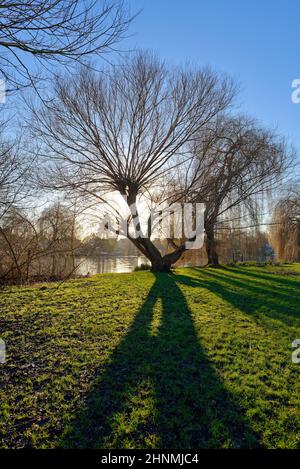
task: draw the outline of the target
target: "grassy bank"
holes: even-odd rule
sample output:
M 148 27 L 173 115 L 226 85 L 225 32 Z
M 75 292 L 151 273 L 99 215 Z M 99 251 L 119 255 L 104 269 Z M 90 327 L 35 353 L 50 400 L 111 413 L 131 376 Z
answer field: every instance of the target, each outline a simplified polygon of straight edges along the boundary
M 0 365 L 0 447 L 119 447 L 138 448 L 239 447 L 295 448 L 300 446 L 300 365 L 291 363 L 292 341 L 300 336 L 300 265 L 279 267 L 245 267 L 222 269 L 180 269 L 170 275 L 141 272 L 126 274 L 108 274 L 61 284 L 36 285 L 29 287 L 8 287 L 0 291 L 0 337 L 6 341 L 8 363 Z

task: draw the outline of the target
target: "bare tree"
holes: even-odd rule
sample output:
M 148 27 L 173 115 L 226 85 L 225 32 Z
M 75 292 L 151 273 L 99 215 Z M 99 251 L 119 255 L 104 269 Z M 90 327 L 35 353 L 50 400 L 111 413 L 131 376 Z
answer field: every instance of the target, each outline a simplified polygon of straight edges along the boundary
M 296 185 L 293 187 L 289 187 L 288 192 L 276 205 L 273 216 L 273 223 L 271 227 L 271 238 L 275 248 L 278 257 L 283 260 L 290 261 L 296 261 L 300 259 L 300 187 Z
M 3 122 L 0 126 L 0 279 L 9 275 L 20 280 L 23 276 L 22 264 L 24 264 L 24 250 L 32 238 L 34 232 L 30 223 L 27 218 L 26 212 L 31 205 L 33 193 L 33 188 L 30 184 L 30 175 L 35 159 L 34 153 L 29 153 L 29 146 L 24 139 L 16 136 L 8 140 L 7 131 L 7 122 Z M 20 260 L 20 253 L 22 252 L 22 260 Z
M 11 281 L 21 282 L 28 278 L 31 252 L 35 252 L 36 240 L 35 231 L 33 226 L 25 214 L 12 207 L 2 218 L 0 226 L 0 254 L 1 258 L 0 267 L 0 282 Z
M 11 282 L 16 282 L 20 283 L 32 280 L 60 279 L 73 274 L 76 268 L 74 255 L 80 244 L 77 237 L 76 212 L 65 204 L 55 203 L 47 206 L 38 217 L 31 211 L 27 212 L 13 208 L 6 213 L 1 222 L 0 227 L 0 283 Z
M 26 150 L 26 142 L 17 136 L 12 139 L 8 140 L 6 133 L 7 122 L 2 122 L 0 125 L 0 220 L 13 208 L 17 208 L 26 195 L 28 195 L 28 173 L 29 173 L 35 158 L 32 152 L 30 155 Z
M 45 109 L 35 111 L 33 128 L 42 139 L 45 157 L 52 159 L 52 188 L 76 191 L 95 198 L 101 204 L 103 191 L 116 191 L 126 198 L 136 236 L 128 236 L 136 247 L 151 261 L 153 271 L 168 271 L 186 249 L 185 240 L 171 252 L 163 256 L 149 237 L 139 235 L 141 230 L 140 215 L 137 209 L 132 209 L 141 195 L 158 192 L 159 183 L 165 175 L 193 158 L 191 151 L 191 142 L 201 137 L 202 131 L 222 112 L 228 107 L 234 97 L 235 91 L 232 81 L 209 70 L 170 70 L 156 58 L 150 55 L 140 53 L 97 75 L 83 71 L 79 76 L 56 80 L 56 100 Z
M 38 79 L 46 75 L 43 72 L 55 71 L 58 65 L 70 66 L 74 62 L 86 63 L 87 60 L 112 50 L 124 35 L 132 18 L 128 14 L 121 0 L 18 0 L 5 0 L 0 3 L 0 74 L 8 82 L 9 90 L 14 90 L 27 86 L 36 85 Z
M 195 168 L 189 195 L 193 200 L 200 200 L 206 204 L 205 221 L 206 245 L 208 264 L 215 266 L 220 265 L 215 236 L 217 226 L 229 224 L 233 208 L 243 205 L 243 219 L 251 219 L 258 223 L 257 219 L 259 202 L 259 196 L 265 194 L 276 187 L 293 159 L 293 155 L 286 147 L 283 141 L 272 132 L 260 127 L 252 120 L 246 117 L 239 116 L 237 117 L 224 117 L 214 122 L 215 126 L 210 128 L 205 136 L 194 144 L 194 150 L 197 162 Z
M 19 162 L 16 155 L 13 152 L 13 146 L 5 142 L 1 142 L 0 145 L 0 219 L 14 203 L 16 199 L 17 195 L 15 192 L 15 185 L 20 177 L 19 170 Z
M 76 237 L 76 212 L 65 205 L 61 203 L 56 203 L 47 207 L 40 216 L 37 223 L 38 227 L 39 249 L 40 251 L 38 257 L 40 264 L 47 265 L 48 275 L 51 279 L 62 278 L 64 275 L 75 272 L 75 260 L 74 256 L 75 252 L 78 247 L 78 241 Z

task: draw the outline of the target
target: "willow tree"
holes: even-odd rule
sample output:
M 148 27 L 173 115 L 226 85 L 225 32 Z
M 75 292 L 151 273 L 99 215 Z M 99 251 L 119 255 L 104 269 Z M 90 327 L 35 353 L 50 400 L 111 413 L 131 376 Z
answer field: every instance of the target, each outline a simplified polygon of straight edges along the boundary
M 295 183 L 293 187 L 288 187 L 286 195 L 280 199 L 276 205 L 273 215 L 273 223 L 271 227 L 271 240 L 275 248 L 276 253 L 279 259 L 283 259 L 287 261 L 298 261 L 300 258 L 300 191 L 299 184 Z
M 209 265 L 219 266 L 219 257 L 216 238 L 217 227 L 231 226 L 233 216 L 239 227 L 250 221 L 258 226 L 260 222 L 260 207 L 266 197 L 278 187 L 286 171 L 291 165 L 294 157 L 293 152 L 288 149 L 284 141 L 273 132 L 258 125 L 254 120 L 245 116 L 223 117 L 215 121 L 203 137 L 195 142 L 194 146 L 195 160 L 193 184 L 190 190 L 189 198 L 193 200 L 200 200 L 206 204 L 206 208 L 204 224 L 206 235 L 206 250 Z M 236 215 L 237 208 L 241 215 L 239 220 Z
M 235 93 L 232 81 L 227 77 L 219 75 L 208 69 L 170 69 L 155 57 L 149 54 L 139 53 L 98 74 L 82 71 L 79 75 L 57 80 L 55 84 L 56 98 L 46 108 L 35 111 L 33 128 L 42 140 L 44 155 L 52 161 L 50 174 L 53 188 L 80 192 L 88 195 L 101 203 L 103 193 L 116 191 L 126 198 L 135 229 L 135 236 L 127 235 L 134 244 L 149 260 L 154 271 L 168 271 L 171 265 L 176 262 L 187 248 L 185 239 L 171 252 L 162 256 L 150 236 L 140 236 L 141 227 L 139 210 L 131 211 L 142 194 L 149 193 L 166 175 L 193 158 L 191 143 L 200 137 L 210 123 L 230 105 Z

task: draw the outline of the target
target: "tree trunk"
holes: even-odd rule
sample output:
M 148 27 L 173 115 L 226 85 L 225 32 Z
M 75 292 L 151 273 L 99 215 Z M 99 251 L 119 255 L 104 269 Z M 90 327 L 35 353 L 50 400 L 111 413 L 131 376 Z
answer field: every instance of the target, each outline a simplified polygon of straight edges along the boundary
M 140 251 L 151 263 L 151 272 L 168 272 L 171 270 L 171 266 L 182 256 L 183 250 L 179 249 L 169 254 L 162 256 L 159 250 L 155 246 L 149 239 L 141 238 L 134 239 L 130 237 L 129 238 L 132 242 Z
M 149 238 L 133 238 L 129 236 L 127 237 L 151 263 L 151 271 L 156 272 L 168 272 L 171 270 L 171 266 L 177 262 L 181 258 L 182 254 L 186 251 L 185 242 L 172 252 L 162 256 L 160 252 Z
M 217 267 L 220 265 L 219 262 L 219 257 L 217 251 L 215 237 L 213 228 L 209 227 L 210 228 L 206 228 L 206 245 L 205 243 L 208 261 L 208 265 L 215 267 Z
M 172 252 L 162 256 L 159 250 L 150 239 L 150 235 L 148 232 L 148 237 L 143 237 L 139 236 L 135 237 L 131 237 L 128 232 L 127 235 L 128 238 L 151 263 L 151 272 L 168 272 L 171 270 L 171 266 L 179 260 L 186 248 L 184 243 Z M 135 228 L 138 233 L 140 230 L 139 216 L 136 209 L 131 210 L 131 212 L 133 221 L 135 221 Z M 133 207 L 136 203 L 136 194 L 134 191 L 128 195 L 127 201 L 129 208 Z
M 186 250 L 185 244 L 183 244 L 180 246 L 172 252 L 167 254 L 163 256 L 162 257 L 158 250 L 158 255 L 154 255 L 156 256 L 150 258 L 151 264 L 151 270 L 155 272 L 168 272 L 171 270 L 171 266 L 177 262 L 181 257 L 182 255 Z
M 171 268 L 171 263 L 160 256 L 160 258 L 155 259 L 151 260 L 151 271 L 154 272 L 169 272 Z

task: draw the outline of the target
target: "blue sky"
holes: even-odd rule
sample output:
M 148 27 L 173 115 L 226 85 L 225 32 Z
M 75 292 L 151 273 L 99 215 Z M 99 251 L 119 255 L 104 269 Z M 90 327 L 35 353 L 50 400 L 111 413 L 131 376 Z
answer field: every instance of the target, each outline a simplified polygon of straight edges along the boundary
M 124 43 L 130 47 L 152 49 L 169 62 L 177 64 L 189 60 L 200 65 L 209 65 L 216 70 L 228 73 L 241 83 L 241 93 L 239 98 L 240 110 L 256 117 L 262 123 L 268 126 L 275 127 L 292 141 L 300 151 L 300 105 L 293 104 L 291 100 L 291 82 L 300 76 L 299 35 L 300 1 L 294 0 L 186 0 L 129 0 L 132 11 L 143 10 L 131 26 L 131 37 Z

